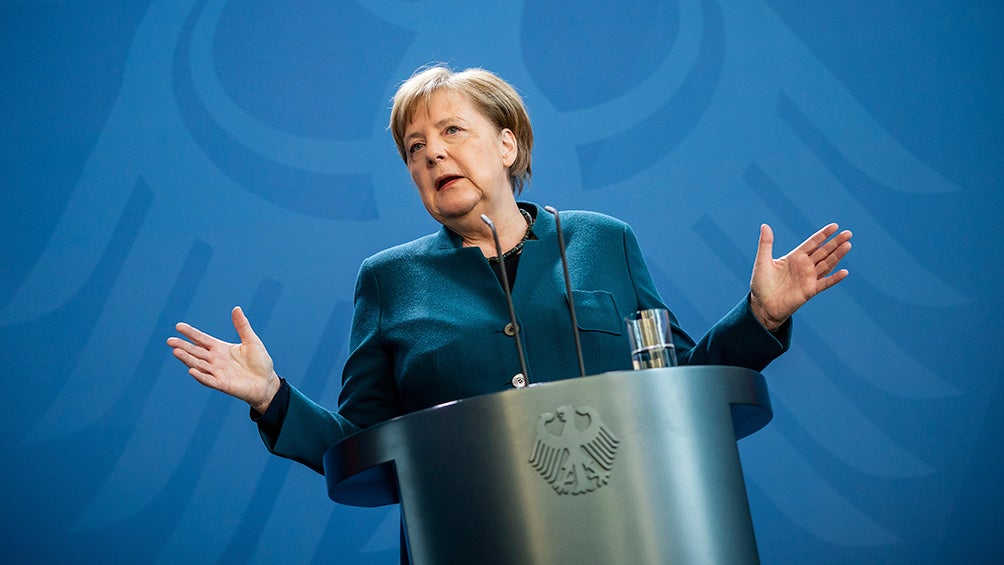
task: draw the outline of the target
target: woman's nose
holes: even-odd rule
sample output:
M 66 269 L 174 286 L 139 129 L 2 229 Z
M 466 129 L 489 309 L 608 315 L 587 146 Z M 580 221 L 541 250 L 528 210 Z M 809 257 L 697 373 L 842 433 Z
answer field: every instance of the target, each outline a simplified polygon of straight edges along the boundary
M 444 143 L 436 140 L 431 140 L 427 142 L 424 153 L 429 165 L 435 164 L 437 162 L 443 160 L 446 156 Z

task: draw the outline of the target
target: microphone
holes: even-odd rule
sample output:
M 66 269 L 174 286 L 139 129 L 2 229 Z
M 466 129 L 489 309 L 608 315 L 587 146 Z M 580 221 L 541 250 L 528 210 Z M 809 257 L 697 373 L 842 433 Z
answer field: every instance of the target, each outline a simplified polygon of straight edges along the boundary
M 554 208 L 550 206 L 545 206 L 544 209 L 553 215 L 555 220 L 560 255 L 564 272 L 566 288 L 566 292 L 569 308 L 580 376 L 585 377 L 585 372 L 582 350 L 577 322 L 576 312 L 572 292 L 567 258 L 565 244 L 558 211 Z
M 529 378 L 522 344 L 520 336 L 521 330 L 516 318 L 515 312 L 504 259 L 502 259 L 503 254 L 500 242 L 496 228 L 493 222 L 483 213 L 480 217 L 485 224 L 490 228 L 493 236 L 501 273 L 501 278 L 509 312 L 511 322 L 514 329 L 514 336 L 520 365 L 521 373 L 513 377 L 512 384 L 517 388 L 522 388 L 529 384 Z

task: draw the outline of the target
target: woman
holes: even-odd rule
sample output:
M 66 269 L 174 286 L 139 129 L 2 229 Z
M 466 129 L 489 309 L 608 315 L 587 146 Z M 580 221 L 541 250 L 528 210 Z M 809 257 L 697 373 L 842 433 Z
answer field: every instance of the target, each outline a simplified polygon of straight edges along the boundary
M 532 129 L 523 102 L 511 86 L 490 72 L 474 68 L 458 73 L 434 66 L 414 74 L 396 93 L 389 128 L 427 211 L 444 227 L 436 233 L 377 254 L 362 263 L 357 281 L 351 335 L 338 411 L 331 412 L 316 405 L 279 377 L 268 354 L 239 307 L 231 314 L 241 342 L 230 345 L 181 322 L 176 328 L 188 341 L 173 337 L 167 343 L 199 382 L 248 402 L 269 451 L 322 471 L 322 456 L 330 446 L 354 431 L 405 413 L 451 400 L 507 389 L 520 369 L 501 281 L 500 260 L 507 268 L 532 383 L 574 376 L 576 367 L 553 217 L 534 204 L 515 201 L 531 174 Z M 749 294 L 696 344 L 670 317 L 679 363 L 736 365 L 760 370 L 788 348 L 791 315 L 810 298 L 845 278 L 846 269 L 829 274 L 850 249 L 851 234 L 831 223 L 781 259 L 772 259 L 772 231 L 762 225 Z M 568 212 L 562 215 L 587 374 L 631 368 L 622 317 L 638 309 L 666 308 L 648 272 L 632 230 L 619 220 L 591 212 Z M 494 221 L 504 253 L 500 259 L 482 214 Z

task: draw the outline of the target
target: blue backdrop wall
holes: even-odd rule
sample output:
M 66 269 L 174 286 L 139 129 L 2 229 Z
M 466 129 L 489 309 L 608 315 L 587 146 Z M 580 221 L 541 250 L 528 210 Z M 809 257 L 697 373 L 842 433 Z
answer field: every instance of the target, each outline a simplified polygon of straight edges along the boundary
M 326 500 L 322 476 L 266 454 L 242 404 L 195 384 L 162 343 L 181 319 L 233 340 L 229 309 L 243 304 L 285 377 L 323 403 L 335 405 L 357 266 L 370 253 L 434 230 L 384 129 L 395 85 L 428 61 L 490 68 L 517 85 L 530 108 L 537 132 L 533 183 L 525 197 L 546 205 L 604 211 L 633 223 L 661 291 L 690 333 L 700 334 L 746 292 L 760 222 L 770 222 L 784 251 L 831 219 L 855 231 L 849 279 L 796 314 L 793 350 L 765 371 L 776 410 L 771 426 L 740 443 L 758 541 L 766 563 L 937 562 L 1004 554 L 1000 533 L 1004 354 L 1001 346 L 1004 159 L 1000 4 L 987 1 L 877 0 L 831 3 L 782 0 L 507 3 L 160 0 L 130 2 L 14 0 L 0 3 L 0 124 L 0 377 L 3 381 L 0 554 L 17 561 L 306 562 L 395 563 L 399 510 L 342 508 Z

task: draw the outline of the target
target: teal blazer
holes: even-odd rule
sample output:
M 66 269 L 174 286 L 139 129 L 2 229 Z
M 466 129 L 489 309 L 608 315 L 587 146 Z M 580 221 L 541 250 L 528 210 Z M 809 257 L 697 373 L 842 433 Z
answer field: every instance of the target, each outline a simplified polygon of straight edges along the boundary
M 479 248 L 464 248 L 458 235 L 444 228 L 438 232 L 376 254 L 362 262 L 357 281 L 349 350 L 337 412 L 322 408 L 291 387 L 285 417 L 278 432 L 261 433 L 268 450 L 323 472 L 322 456 L 329 447 L 357 430 L 407 413 L 457 399 L 505 390 L 520 370 L 514 339 L 504 331 L 510 319 L 502 287 Z M 667 308 L 655 287 L 634 234 L 626 223 L 600 213 L 570 211 L 561 213 L 572 287 L 587 375 L 632 368 L 623 317 L 639 309 Z M 525 242 L 512 292 L 531 383 L 558 380 L 579 375 L 553 216 L 534 204 L 520 203 L 536 218 L 531 230 L 536 238 Z M 696 344 L 670 315 L 679 364 L 735 365 L 760 370 L 788 348 L 790 337 L 790 322 L 773 334 L 761 326 L 751 313 L 746 296 Z

